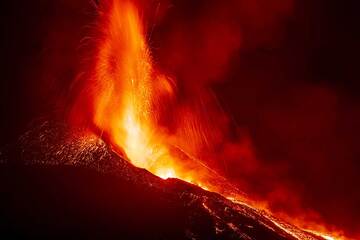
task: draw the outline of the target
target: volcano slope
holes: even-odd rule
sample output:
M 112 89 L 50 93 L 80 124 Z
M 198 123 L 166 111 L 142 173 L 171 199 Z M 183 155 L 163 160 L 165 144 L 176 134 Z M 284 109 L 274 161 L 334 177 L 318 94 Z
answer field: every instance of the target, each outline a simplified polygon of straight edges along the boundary
M 0 156 L 0 187 L 1 191 L 0 220 L 0 234 L 2 239 L 26 238 L 79 239 L 228 239 L 268 240 L 277 239 L 322 239 L 272 217 L 264 211 L 257 210 L 245 204 L 232 202 L 218 194 L 206 191 L 196 186 L 177 179 L 164 180 L 143 169 L 137 168 L 119 154 L 115 154 L 107 144 L 96 136 L 79 129 L 69 129 L 66 125 L 45 122 L 32 129 L 19 138 L 18 142 L 2 149 Z

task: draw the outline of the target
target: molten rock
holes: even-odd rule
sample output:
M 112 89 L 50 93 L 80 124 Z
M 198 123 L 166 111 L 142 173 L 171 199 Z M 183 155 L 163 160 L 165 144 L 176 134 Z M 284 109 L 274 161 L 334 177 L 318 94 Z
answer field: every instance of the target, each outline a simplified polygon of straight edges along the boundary
M 1 214 L 0 235 L 15 238 L 35 238 L 44 237 L 48 238 L 135 239 L 255 239 L 322 239 L 280 221 L 263 212 L 250 207 L 243 203 L 236 203 L 225 198 L 218 194 L 209 192 L 190 184 L 177 179 L 161 179 L 143 169 L 134 167 L 125 157 L 114 153 L 106 143 L 96 136 L 81 129 L 69 129 L 64 125 L 46 122 L 23 135 L 15 145 L 0 152 L 0 189 L 5 193 L 1 200 Z

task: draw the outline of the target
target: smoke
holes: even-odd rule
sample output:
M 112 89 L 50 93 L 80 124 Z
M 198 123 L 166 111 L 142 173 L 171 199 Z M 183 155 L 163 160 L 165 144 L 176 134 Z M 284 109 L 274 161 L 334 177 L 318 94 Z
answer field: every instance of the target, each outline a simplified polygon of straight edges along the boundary
M 231 118 L 226 118 L 217 125 L 227 126 L 217 138 L 216 147 L 212 146 L 211 154 L 204 156 L 209 164 L 235 182 L 246 192 L 259 200 L 265 200 L 273 211 L 298 220 L 300 224 L 307 222 L 317 223 L 324 222 L 346 230 L 351 234 L 356 234 L 359 228 L 357 219 L 359 215 L 357 204 L 360 198 L 359 193 L 354 187 L 359 180 L 356 173 L 359 167 L 356 161 L 358 155 L 356 139 L 359 100 L 346 90 L 338 85 L 348 73 L 340 69 L 347 69 L 353 65 L 351 56 L 344 56 L 346 63 L 336 59 L 338 55 L 330 55 L 347 44 L 351 36 L 344 39 L 335 35 L 341 26 L 336 29 L 327 29 L 332 20 L 324 8 L 325 3 L 313 4 L 286 1 L 211 1 L 192 3 L 185 1 L 172 1 L 166 14 L 157 23 L 150 40 L 153 52 L 159 66 L 166 72 L 177 77 L 179 84 L 188 92 L 197 94 L 199 89 L 214 90 L 222 106 Z M 326 46 L 327 37 L 319 37 L 319 32 L 333 38 L 331 45 Z M 356 78 L 345 77 L 349 81 Z M 351 73 L 357 72 L 353 67 Z M 339 76 L 333 76 L 332 72 Z
M 200 85 L 203 86 L 215 81 L 222 81 L 225 75 L 229 70 L 229 65 L 233 57 L 236 56 L 241 48 L 249 48 L 263 44 L 268 44 L 274 36 L 274 32 L 279 31 L 282 20 L 291 13 L 293 1 L 289 0 L 270 2 L 264 1 L 233 1 L 220 2 L 218 1 L 199 1 L 190 4 L 189 1 L 172 1 L 168 8 L 167 14 L 162 17 L 161 21 L 156 23 L 155 29 L 152 33 L 150 41 L 154 54 L 158 60 L 160 66 L 167 71 L 175 75 L 183 82 L 187 85 L 196 86 Z M 245 39 L 242 32 L 248 31 L 249 28 L 251 32 Z

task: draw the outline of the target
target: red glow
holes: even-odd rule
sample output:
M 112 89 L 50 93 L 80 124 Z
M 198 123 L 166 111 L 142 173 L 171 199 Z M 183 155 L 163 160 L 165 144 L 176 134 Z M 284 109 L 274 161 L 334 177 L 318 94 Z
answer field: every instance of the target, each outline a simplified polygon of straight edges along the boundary
M 100 9 L 101 14 L 98 29 L 100 37 L 97 43 L 95 62 L 86 84 L 86 95 L 78 101 L 86 101 L 86 106 L 90 106 L 91 124 L 95 126 L 101 134 L 105 134 L 116 149 L 120 149 L 134 165 L 148 170 L 158 176 L 164 178 L 178 178 L 198 185 L 208 190 L 217 192 L 229 197 L 244 198 L 236 189 L 215 171 L 210 168 L 207 162 L 219 155 L 241 155 L 248 159 L 247 166 L 250 169 L 256 168 L 256 161 L 250 140 L 235 142 L 223 143 L 228 119 L 217 104 L 216 99 L 211 93 L 205 89 L 194 87 L 191 93 L 185 97 L 181 95 L 177 85 L 177 81 L 161 73 L 153 62 L 150 50 L 145 39 L 145 34 L 139 14 L 135 5 L 128 1 L 118 1 L 114 0 Z M 309 224 L 304 220 L 286 218 L 291 222 L 327 239 L 343 239 L 341 232 L 328 230 L 322 224 L 314 223 Z M 209 57 L 219 57 L 222 65 L 226 65 L 227 52 L 217 51 L 216 45 L 222 41 L 212 41 L 203 49 Z M 204 72 L 210 76 L 218 74 L 217 68 L 199 71 L 191 69 L 184 75 L 190 79 L 203 78 L 197 74 Z M 266 203 L 246 200 L 253 206 L 263 209 L 268 208 Z M 215 154 L 210 150 L 220 144 L 226 145 L 220 154 Z M 175 54 L 175 64 L 184 64 L 183 54 Z M 80 118 L 85 109 L 75 108 L 75 118 Z M 226 51 L 231 52 L 238 44 L 230 44 Z M 223 34 L 227 34 L 229 30 L 225 29 Z M 210 66 L 215 65 L 209 60 Z M 239 39 L 232 40 L 237 43 Z

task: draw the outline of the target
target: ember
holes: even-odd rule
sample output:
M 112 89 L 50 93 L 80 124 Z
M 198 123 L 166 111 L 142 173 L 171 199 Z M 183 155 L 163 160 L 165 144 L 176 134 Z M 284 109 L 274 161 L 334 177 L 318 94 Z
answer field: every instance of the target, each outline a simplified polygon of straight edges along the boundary
M 213 134 L 220 129 L 215 125 L 210 125 L 208 118 L 212 116 L 208 114 L 203 116 L 198 113 L 206 111 L 202 106 L 198 108 L 189 104 L 177 106 L 177 97 L 175 81 L 159 72 L 152 62 L 150 51 L 145 40 L 142 25 L 136 7 L 128 1 L 110 1 L 109 5 L 103 6 L 99 27 L 100 37 L 98 43 L 94 66 L 94 71 L 90 71 L 89 78 L 85 86 L 87 92 L 91 92 L 90 96 L 80 96 L 82 102 L 86 97 L 92 106 L 91 112 L 93 123 L 100 133 L 108 136 L 112 145 L 124 152 L 130 161 L 136 166 L 144 168 L 163 178 L 179 178 L 217 192 L 237 192 L 233 189 L 220 189 L 218 185 L 225 184 L 230 185 L 217 173 L 198 157 L 199 153 L 211 140 Z M 173 114 L 175 118 L 169 123 L 163 124 L 163 120 Z M 75 108 L 74 113 L 76 119 L 82 113 L 82 109 Z M 205 96 L 200 96 L 195 103 L 200 105 Z M 173 108 L 179 112 L 175 113 Z

